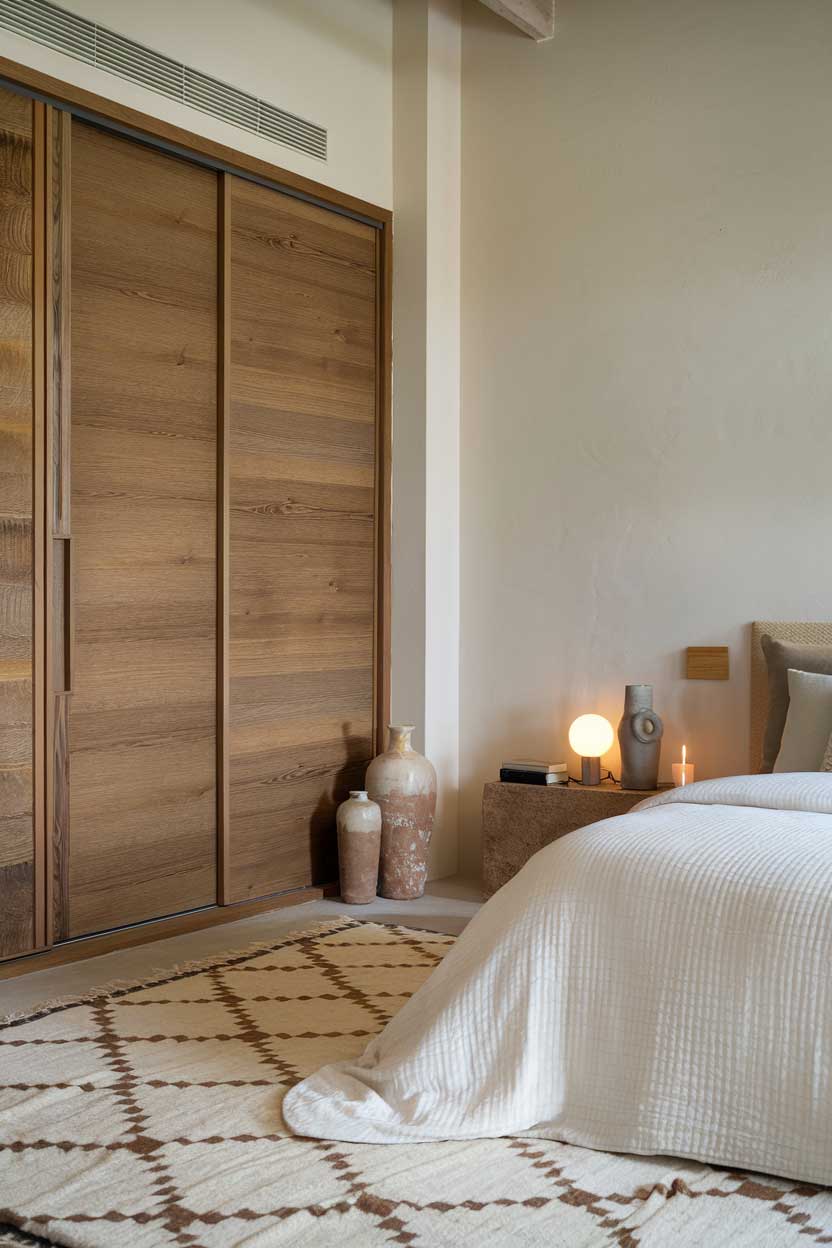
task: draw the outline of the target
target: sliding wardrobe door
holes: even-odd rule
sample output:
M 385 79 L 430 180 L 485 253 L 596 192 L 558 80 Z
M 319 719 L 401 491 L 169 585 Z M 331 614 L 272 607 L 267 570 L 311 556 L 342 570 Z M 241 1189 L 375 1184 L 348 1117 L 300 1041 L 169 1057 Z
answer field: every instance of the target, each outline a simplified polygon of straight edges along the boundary
M 71 448 L 69 750 L 68 910 L 63 933 L 73 936 L 216 903 L 216 510 L 217 176 L 204 169 L 74 120 L 71 167 Z
M 32 101 L 0 88 L 0 958 L 25 953 L 43 941 L 36 915 L 38 888 L 35 784 L 36 770 L 36 683 L 38 656 L 36 597 L 41 587 L 36 584 L 36 500 L 40 411 L 36 410 L 34 365 L 37 341 L 35 236 L 36 232 L 34 136 L 37 110 Z
M 366 225 L 246 181 L 228 177 L 226 213 L 230 237 L 230 413 L 228 440 L 230 487 L 230 781 L 226 900 L 238 900 L 335 878 L 334 807 L 350 788 L 359 786 L 373 749 L 374 700 L 376 375 L 376 232 Z

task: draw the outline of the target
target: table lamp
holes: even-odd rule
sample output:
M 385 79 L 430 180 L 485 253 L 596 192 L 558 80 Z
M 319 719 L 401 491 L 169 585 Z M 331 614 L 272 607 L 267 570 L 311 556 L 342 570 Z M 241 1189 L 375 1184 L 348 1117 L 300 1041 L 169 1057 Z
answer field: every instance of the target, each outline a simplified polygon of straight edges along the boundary
M 581 758 L 581 781 L 583 785 L 592 786 L 600 784 L 601 780 L 600 758 L 611 748 L 614 740 L 614 731 L 608 720 L 598 714 L 584 714 L 575 719 L 569 729 L 568 735 L 570 746 Z

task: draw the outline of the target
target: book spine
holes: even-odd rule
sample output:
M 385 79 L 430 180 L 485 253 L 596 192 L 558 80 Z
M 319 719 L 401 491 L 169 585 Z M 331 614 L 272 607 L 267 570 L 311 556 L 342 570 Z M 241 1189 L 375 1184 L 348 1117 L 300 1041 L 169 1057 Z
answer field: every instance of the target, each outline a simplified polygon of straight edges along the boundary
M 500 768 L 500 781 L 507 783 L 518 783 L 542 785 L 548 787 L 555 787 L 559 784 L 565 783 L 565 779 L 552 782 L 548 777 L 549 773 L 530 771 L 521 771 L 513 769 Z
M 507 770 L 542 773 L 543 774 L 555 774 L 559 775 L 567 772 L 567 768 L 565 764 L 555 764 L 533 763 L 523 764 L 519 762 L 502 762 L 501 767 Z

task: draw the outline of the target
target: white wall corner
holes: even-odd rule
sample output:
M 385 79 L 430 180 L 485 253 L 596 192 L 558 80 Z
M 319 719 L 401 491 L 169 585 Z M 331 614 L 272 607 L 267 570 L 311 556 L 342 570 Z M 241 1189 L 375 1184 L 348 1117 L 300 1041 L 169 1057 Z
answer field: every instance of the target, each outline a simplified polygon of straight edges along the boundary
M 421 725 L 418 743 L 437 768 L 439 794 L 430 869 L 431 879 L 455 873 L 458 862 L 460 595 L 459 591 L 460 350 L 461 0 L 397 0 L 394 14 L 394 290 L 393 475 L 393 639 L 392 688 L 393 717 Z

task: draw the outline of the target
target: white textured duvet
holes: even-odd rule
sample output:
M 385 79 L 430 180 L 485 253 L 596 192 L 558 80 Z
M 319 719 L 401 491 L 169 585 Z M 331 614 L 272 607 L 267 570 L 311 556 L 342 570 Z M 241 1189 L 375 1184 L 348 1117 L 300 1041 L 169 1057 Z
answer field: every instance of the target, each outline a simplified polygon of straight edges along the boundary
M 533 1134 L 610 1151 L 672 1154 L 832 1184 L 832 774 L 776 775 L 701 782 L 651 798 L 629 814 L 589 826 L 548 846 L 484 906 L 438 969 L 358 1060 L 326 1067 L 287 1093 L 283 1116 L 298 1134 L 354 1141 L 395 1142 Z

